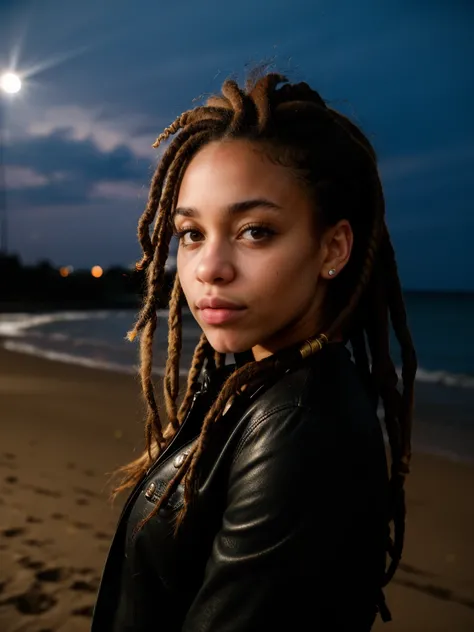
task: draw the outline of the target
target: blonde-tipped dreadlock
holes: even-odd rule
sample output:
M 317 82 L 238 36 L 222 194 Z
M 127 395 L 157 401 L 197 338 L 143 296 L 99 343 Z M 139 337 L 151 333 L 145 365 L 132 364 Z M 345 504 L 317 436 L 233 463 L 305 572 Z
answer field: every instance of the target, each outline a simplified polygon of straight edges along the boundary
M 391 452 L 391 519 L 395 528 L 388 546 L 391 563 L 384 580 L 387 584 L 398 566 L 403 546 L 405 513 L 404 480 L 409 471 L 411 425 L 416 357 L 406 319 L 404 303 L 393 250 L 386 225 L 384 199 L 373 148 L 360 129 L 338 112 L 328 107 L 321 97 L 305 83 L 292 85 L 281 75 L 271 73 L 249 83 L 244 91 L 232 80 L 225 81 L 221 94 L 209 98 L 207 104 L 181 114 L 157 139 L 154 148 L 174 136 L 164 154 L 152 180 L 148 203 L 139 223 L 138 234 L 144 255 L 136 268 L 147 269 L 147 292 L 141 312 L 129 338 L 133 339 L 140 333 L 142 387 L 148 409 L 146 424 L 146 451 L 140 458 L 120 469 L 124 477 L 116 493 L 138 482 L 181 425 L 197 388 L 199 375 L 206 359 L 218 367 L 224 364 L 226 355 L 215 352 L 203 333 L 195 350 L 183 402 L 177 411 L 181 338 L 181 286 L 176 276 L 169 307 L 168 357 L 163 385 L 168 424 L 163 431 L 152 383 L 152 344 L 157 322 L 156 298 L 162 285 L 172 232 L 172 218 L 181 181 L 187 167 L 200 148 L 213 140 L 243 138 L 260 144 L 270 158 L 293 169 L 315 195 L 315 215 L 321 227 L 332 225 L 344 217 L 350 221 L 354 234 L 354 246 L 350 261 L 329 286 L 325 325 L 317 337 L 302 347 L 280 351 L 258 362 L 250 362 L 235 370 L 226 380 L 204 420 L 199 438 L 147 520 L 155 514 L 184 479 L 184 505 L 178 516 L 176 530 L 181 525 L 197 485 L 199 462 L 214 426 L 219 423 L 226 405 L 240 389 L 254 380 L 264 381 L 277 377 L 280 371 L 297 364 L 307 353 L 314 353 L 340 333 L 351 343 L 355 363 L 375 402 L 382 400 Z M 398 379 L 389 350 L 390 321 L 402 351 L 402 390 L 397 389 Z

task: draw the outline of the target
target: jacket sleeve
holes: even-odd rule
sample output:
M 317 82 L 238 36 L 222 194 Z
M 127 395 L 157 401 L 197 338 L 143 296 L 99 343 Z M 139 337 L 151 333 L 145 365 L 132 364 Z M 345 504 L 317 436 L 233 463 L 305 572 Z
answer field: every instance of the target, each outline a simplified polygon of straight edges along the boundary
M 215 538 L 202 585 L 189 610 L 184 623 L 183 632 L 261 632 L 265 630 L 290 630 L 305 629 L 330 631 L 345 629 L 336 614 L 342 607 L 351 608 L 351 600 L 343 599 L 345 589 L 344 566 L 356 563 L 344 541 L 354 543 L 349 532 L 354 526 L 354 485 L 356 477 L 348 484 L 349 469 L 347 455 L 334 424 L 319 423 L 312 411 L 294 404 L 271 412 L 253 421 L 242 438 L 236 450 L 230 474 L 227 503 L 221 527 Z M 361 604 L 356 588 L 351 588 L 352 602 Z M 369 620 L 375 616 L 374 608 L 369 607 Z M 351 630 L 369 630 L 371 626 L 358 628 L 354 625 Z

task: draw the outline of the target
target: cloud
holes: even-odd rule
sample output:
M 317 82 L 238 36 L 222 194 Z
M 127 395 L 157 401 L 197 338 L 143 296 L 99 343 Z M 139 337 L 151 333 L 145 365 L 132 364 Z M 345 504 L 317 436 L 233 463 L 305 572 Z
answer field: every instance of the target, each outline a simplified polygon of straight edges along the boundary
M 24 136 L 41 137 L 54 135 L 61 130 L 67 130 L 68 137 L 72 140 L 79 141 L 91 140 L 102 151 L 108 152 L 118 147 L 125 146 L 137 157 L 152 159 L 156 152 L 152 147 L 153 140 L 159 131 L 159 127 L 153 128 L 149 121 L 141 115 L 130 113 L 112 118 L 104 108 L 73 105 L 65 105 L 63 106 L 53 106 L 43 110 L 35 111 L 33 117 L 26 125 Z M 163 127 L 170 122 L 161 120 Z
M 78 139 L 74 137 L 74 129 L 55 129 L 51 134 L 18 139 L 6 148 L 6 162 L 8 169 L 9 203 L 18 206 L 39 206 L 77 204 L 101 197 L 108 200 L 112 198 L 133 197 L 150 178 L 152 165 L 148 159 L 137 157 L 128 146 L 121 144 L 107 150 L 100 148 L 96 142 L 89 137 Z
M 143 199 L 147 196 L 147 191 L 144 185 L 140 185 L 136 183 L 128 182 L 102 181 L 95 184 L 91 192 L 91 198 L 98 200 L 111 200 L 118 199 L 125 200 L 129 199 L 132 200 Z
M 48 184 L 48 179 L 43 175 L 38 173 L 29 167 L 23 166 L 10 166 L 5 169 L 5 181 L 7 189 L 21 189 L 42 186 Z

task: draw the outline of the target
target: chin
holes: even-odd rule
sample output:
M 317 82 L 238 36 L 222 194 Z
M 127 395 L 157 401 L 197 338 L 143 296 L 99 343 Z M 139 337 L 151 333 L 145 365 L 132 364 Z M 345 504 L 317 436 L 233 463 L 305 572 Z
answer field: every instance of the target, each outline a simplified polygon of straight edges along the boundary
M 255 344 L 250 340 L 248 336 L 240 335 L 236 332 L 222 331 L 204 331 L 207 339 L 214 350 L 219 353 L 231 354 L 244 352 L 252 348 Z

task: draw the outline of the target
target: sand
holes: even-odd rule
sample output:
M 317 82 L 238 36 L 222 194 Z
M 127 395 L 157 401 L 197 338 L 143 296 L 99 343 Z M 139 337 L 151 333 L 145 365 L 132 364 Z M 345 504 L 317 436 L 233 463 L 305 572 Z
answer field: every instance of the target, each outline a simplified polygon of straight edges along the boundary
M 62 364 L 0 350 L 0 632 L 84 632 L 89 629 L 91 613 L 102 568 L 123 498 L 112 507 L 108 501 L 108 473 L 131 458 L 141 446 L 143 409 L 137 379 L 130 376 Z M 394 621 L 387 624 L 377 623 L 374 630 L 396 632 L 474 631 L 474 466 L 416 452 L 408 488 L 408 517 L 406 545 L 403 562 L 386 594 Z

